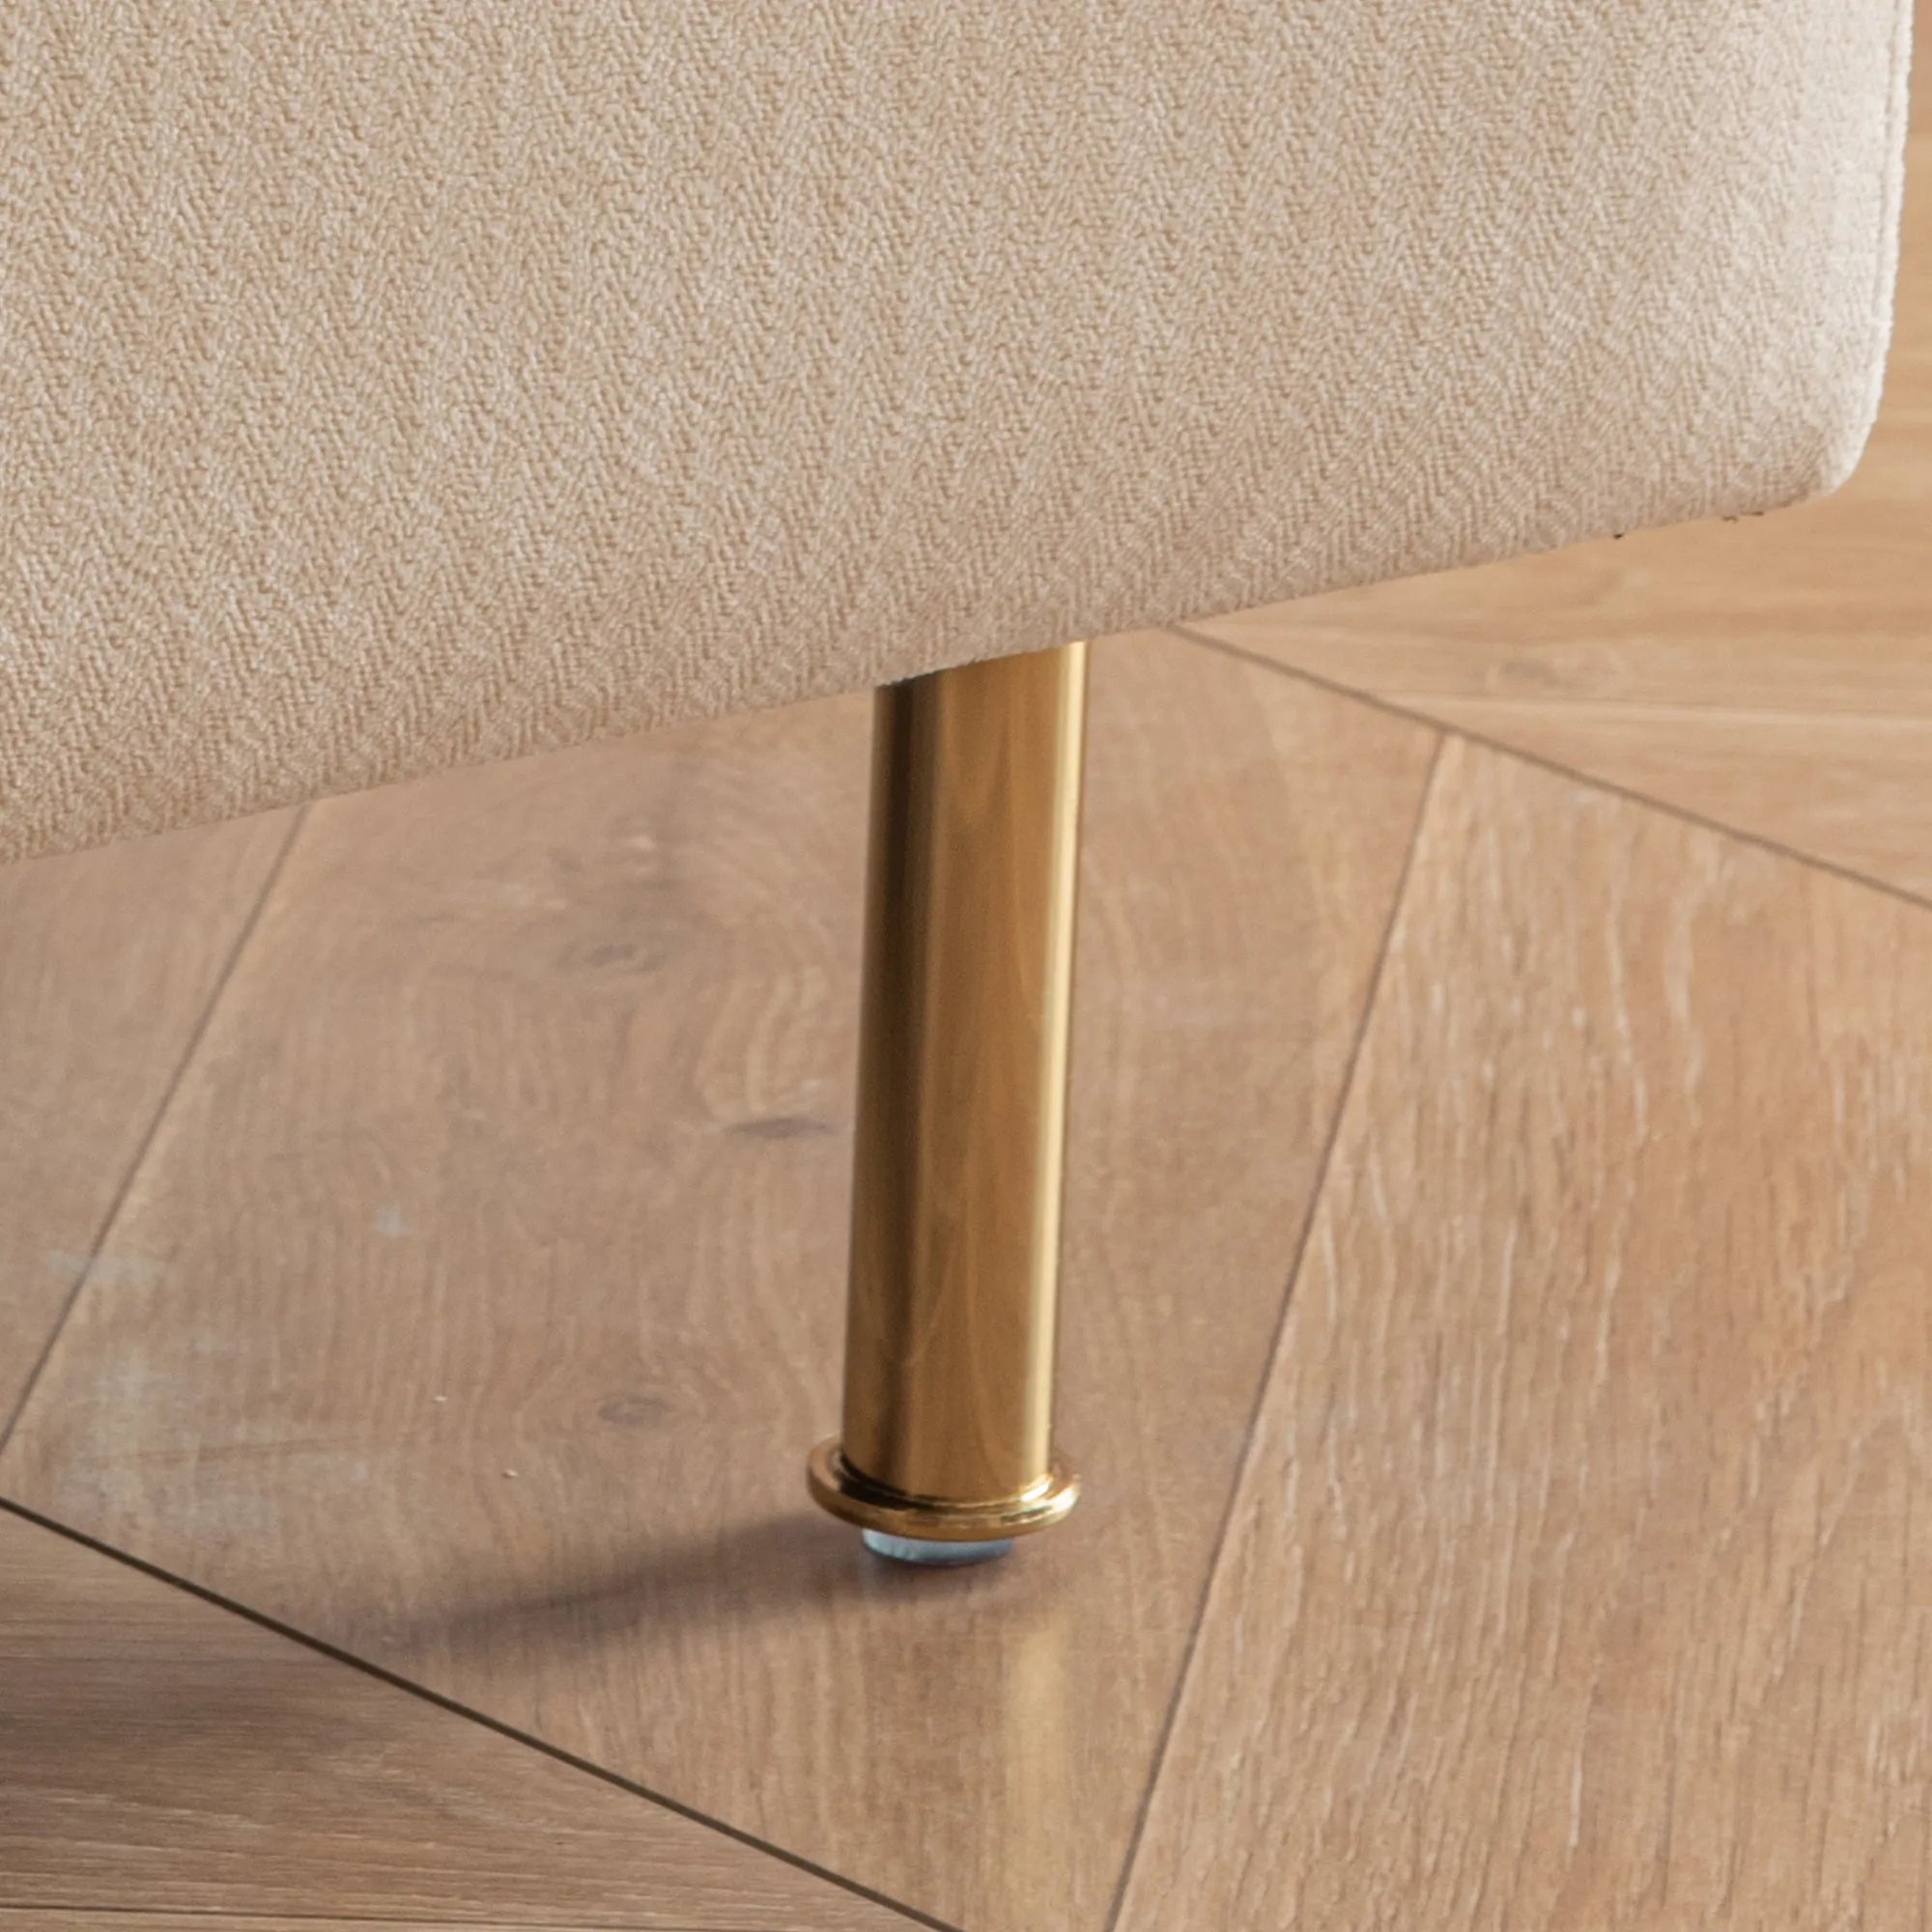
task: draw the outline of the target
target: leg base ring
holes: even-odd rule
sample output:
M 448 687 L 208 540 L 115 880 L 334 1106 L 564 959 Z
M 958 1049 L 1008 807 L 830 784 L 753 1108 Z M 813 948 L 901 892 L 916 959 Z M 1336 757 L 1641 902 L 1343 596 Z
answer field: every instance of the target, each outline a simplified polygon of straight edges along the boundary
M 845 1463 L 837 1438 L 828 1438 L 810 1454 L 807 1479 L 812 1498 L 831 1514 L 861 1528 L 910 1541 L 963 1544 L 996 1543 L 1047 1528 L 1068 1515 L 1078 1497 L 1078 1477 L 1060 1464 L 1016 1495 L 965 1502 L 907 1494 L 865 1476 Z

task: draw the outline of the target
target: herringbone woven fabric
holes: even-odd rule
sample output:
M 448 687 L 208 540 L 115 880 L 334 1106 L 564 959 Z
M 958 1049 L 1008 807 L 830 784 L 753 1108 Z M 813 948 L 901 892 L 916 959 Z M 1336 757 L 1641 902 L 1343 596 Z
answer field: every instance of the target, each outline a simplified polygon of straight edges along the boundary
M 0 855 L 52 849 L 685 717 L 870 684 L 979 656 L 1548 546 L 1614 528 L 1772 506 L 1829 487 L 1853 464 L 1875 408 L 1890 293 L 1908 24 L 1898 0 L 13 0 L 0 11 Z

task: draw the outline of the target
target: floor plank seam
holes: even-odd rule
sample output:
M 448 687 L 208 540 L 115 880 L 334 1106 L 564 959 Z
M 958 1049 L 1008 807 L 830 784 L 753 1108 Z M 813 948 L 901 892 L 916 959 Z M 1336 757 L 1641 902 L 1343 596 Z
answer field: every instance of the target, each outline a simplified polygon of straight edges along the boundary
M 271 1913 L 204 1907 L 158 1907 L 109 1904 L 49 1905 L 43 1902 L 0 1899 L 0 1925 L 12 1915 L 36 1914 L 35 1925 L 59 1917 L 82 1921 L 96 1918 L 130 1919 L 159 1926 L 231 1925 L 421 1927 L 426 1932 L 786 1932 L 770 1921 L 739 1925 L 650 1923 L 639 1920 L 583 1918 L 569 1921 L 484 1919 L 442 1916 L 428 1918 L 413 1915 L 292 1912 L 280 1907 Z
M 1871 892 L 1921 911 L 1932 910 L 1932 899 L 1880 877 L 1787 844 L 1770 837 L 1651 795 L 1509 742 L 1400 704 L 1384 696 L 1178 624 L 1167 632 L 1198 647 L 1263 668 L 1411 724 L 1418 724 L 1475 745 L 1484 751 L 1529 766 Z
M 1513 696 L 1448 691 L 1434 696 L 1446 707 L 1475 704 L 1492 712 L 1594 715 L 1644 721 L 1683 719 L 1755 726 L 1807 724 L 1828 728 L 1840 724 L 1867 730 L 1891 730 L 1903 735 L 1932 731 L 1932 714 L 1886 713 L 1860 710 L 1739 705 L 1689 698 L 1667 700 L 1578 696 Z M 1424 716 L 1442 729 L 1462 729 L 1435 713 L 1407 707 L 1422 704 L 1424 695 L 1376 693 L 1379 701 L 1406 716 Z M 1327 674 L 1270 658 L 1279 668 L 1319 682 Z M 1212 639 L 1218 646 L 1238 651 L 1250 648 L 1226 639 Z M 1190 641 L 1206 641 L 1208 634 L 1188 634 Z M 1359 694 L 1359 688 L 1337 683 L 1337 689 Z
M 484 1919 L 442 1916 L 431 1918 L 411 1915 L 293 1912 L 281 1907 L 270 1913 L 205 1907 L 158 1907 L 107 1904 L 49 1905 L 43 1902 L 0 1900 L 0 1925 L 12 1915 L 37 1914 L 36 1924 L 60 1917 L 84 1921 L 95 1918 L 130 1919 L 162 1926 L 219 1926 L 225 1924 L 339 1927 L 361 1926 L 424 1928 L 424 1932 L 786 1932 L 770 1921 L 739 1925 L 649 1923 L 634 1919 L 583 1918 L 569 1921 Z
M 341 1927 L 420 1927 L 425 1932 L 786 1932 L 770 1921 L 739 1925 L 646 1923 L 640 1920 L 581 1919 L 570 1921 L 480 1919 L 348 1913 L 317 1914 L 277 1910 L 270 1914 L 217 1908 L 135 1906 L 104 1904 L 60 1905 L 0 1900 L 0 1926 L 13 1915 L 35 1914 L 29 1928 L 62 1918 L 83 1922 L 96 1918 L 126 1919 L 165 1927 L 249 1925 Z
M 86 1258 L 59 1308 L 43 1346 L 12 1409 L 0 1427 L 0 1459 L 4 1455 L 93 1275 L 95 1260 L 106 1245 L 164 1124 L 185 1073 L 192 1065 L 272 895 L 309 811 L 305 806 L 295 814 L 284 841 L 265 875 L 261 889 L 211 988 L 209 995 L 86 1252 Z
M 46 1515 L 12 1497 L 0 1493 L 0 1510 L 78 1545 L 374 1680 L 520 1745 L 616 1789 L 723 1835 L 862 1899 L 886 1908 L 929 1932 L 964 1932 L 959 1927 L 779 1846 L 440 1692 Z
M 1435 787 L 1446 733 L 1437 726 L 1407 845 L 1363 996 L 1342 1078 L 1316 1166 L 1302 1220 L 1286 1273 L 1282 1294 L 1214 1540 L 1102 1932 L 1116 1932 L 1162 1772 L 1252 1454 L 1256 1434 L 1283 1346 L 1293 1298 L 1357 1076 L 1387 961 L 1402 914 Z

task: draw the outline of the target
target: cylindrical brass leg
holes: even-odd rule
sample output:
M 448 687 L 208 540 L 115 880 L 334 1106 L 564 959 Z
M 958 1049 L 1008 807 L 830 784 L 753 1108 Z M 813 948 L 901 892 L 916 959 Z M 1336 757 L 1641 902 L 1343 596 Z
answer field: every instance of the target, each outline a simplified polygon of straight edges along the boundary
M 1073 1506 L 1077 1485 L 1052 1459 L 1051 1411 L 1085 679 L 1085 645 L 947 670 L 881 691 L 876 715 L 842 1435 L 813 1452 L 810 1487 L 821 1505 L 881 1538 L 945 1545 L 991 1545 L 1058 1520 Z

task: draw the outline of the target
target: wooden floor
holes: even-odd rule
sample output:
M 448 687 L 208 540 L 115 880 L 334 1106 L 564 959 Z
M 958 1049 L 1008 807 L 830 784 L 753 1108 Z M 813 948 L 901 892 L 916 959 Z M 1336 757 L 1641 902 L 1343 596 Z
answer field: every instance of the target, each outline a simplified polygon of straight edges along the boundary
M 1692 529 L 1107 643 L 1097 654 L 1073 1095 L 1064 1430 L 1090 1492 L 1066 1528 L 985 1571 L 928 1577 L 878 1567 L 803 1501 L 801 1457 L 836 1408 L 867 711 L 838 701 L 444 780 L 0 874 L 0 1928 L 332 1926 L 1236 1932 L 1280 1927 L 1904 1928 L 1932 1923 L 1932 149 L 1920 148 L 1894 384 L 1869 464 L 1841 498 L 1770 522 Z

